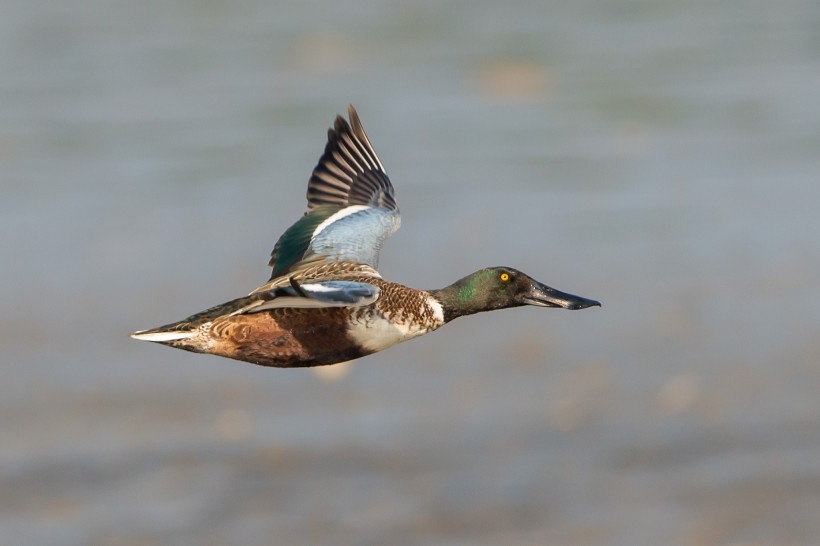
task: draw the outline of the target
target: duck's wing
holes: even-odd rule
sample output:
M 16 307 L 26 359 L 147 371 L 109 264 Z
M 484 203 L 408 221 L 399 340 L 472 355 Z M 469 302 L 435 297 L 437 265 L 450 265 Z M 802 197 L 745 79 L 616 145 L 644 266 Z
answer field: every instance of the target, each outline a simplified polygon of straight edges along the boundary
M 288 284 L 283 284 L 255 294 L 259 298 L 231 314 L 254 313 L 279 308 L 304 308 L 302 309 L 337 307 L 359 307 L 368 305 L 376 301 L 380 294 L 380 289 L 371 283 L 338 280 L 307 282 L 302 283 L 291 277 Z
M 308 211 L 283 234 L 274 247 L 269 264 L 272 268 L 272 281 L 321 262 L 349 262 L 366 264 L 377 269 L 379 252 L 385 240 L 400 227 L 400 217 L 394 195 L 394 189 L 382 164 L 372 146 L 352 105 L 348 109 L 350 124 L 338 115 L 333 128 L 328 130 L 328 141 L 323 154 L 313 172 L 307 188 Z
M 376 279 L 382 279 L 377 270 L 366 264 L 340 261 L 332 262 L 308 262 L 299 271 L 274 278 L 250 293 L 248 303 L 235 309 L 240 313 L 285 307 L 305 308 L 320 307 L 356 307 L 368 305 L 376 301 L 381 293 Z

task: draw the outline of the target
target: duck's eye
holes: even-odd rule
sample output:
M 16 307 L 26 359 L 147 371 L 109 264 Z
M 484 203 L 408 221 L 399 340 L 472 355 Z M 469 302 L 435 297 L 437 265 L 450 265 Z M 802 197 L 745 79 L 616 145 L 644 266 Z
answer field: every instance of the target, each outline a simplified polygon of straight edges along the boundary
M 508 282 L 510 279 L 510 277 L 509 273 L 505 272 L 504 272 L 500 274 L 499 279 L 503 282 Z

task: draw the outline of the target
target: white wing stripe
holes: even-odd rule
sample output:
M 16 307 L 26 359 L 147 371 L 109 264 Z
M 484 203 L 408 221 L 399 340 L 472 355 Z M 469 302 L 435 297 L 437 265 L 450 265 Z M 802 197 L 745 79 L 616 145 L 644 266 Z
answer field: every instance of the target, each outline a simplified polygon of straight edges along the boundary
M 363 205 L 351 205 L 353 206 L 346 207 L 333 214 L 317 226 L 311 237 L 311 242 L 326 228 L 339 220 L 352 214 L 371 208 L 371 207 Z

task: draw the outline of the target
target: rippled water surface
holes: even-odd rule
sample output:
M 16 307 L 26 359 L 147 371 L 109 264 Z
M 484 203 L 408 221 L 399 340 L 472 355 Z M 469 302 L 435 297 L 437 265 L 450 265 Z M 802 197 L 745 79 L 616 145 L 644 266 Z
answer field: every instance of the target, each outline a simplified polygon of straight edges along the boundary
M 265 2 L 12 2 L 0 20 L 0 251 L 3 255 L 0 326 L 0 535 L 7 544 L 324 544 L 811 545 L 820 537 L 820 150 L 820 4 L 813 1 L 635 2 L 305 2 L 288 6 Z M 324 144 L 326 127 L 353 101 L 396 187 L 404 225 L 381 253 L 384 276 L 420 288 L 440 287 L 484 265 L 510 264 L 559 289 L 602 300 L 604 307 L 580 312 L 525 308 L 463 318 L 434 334 L 328 372 L 268 369 L 132 341 L 127 332 L 168 322 L 242 294 L 267 280 L 267 254 L 280 233 L 303 213 L 306 180 Z

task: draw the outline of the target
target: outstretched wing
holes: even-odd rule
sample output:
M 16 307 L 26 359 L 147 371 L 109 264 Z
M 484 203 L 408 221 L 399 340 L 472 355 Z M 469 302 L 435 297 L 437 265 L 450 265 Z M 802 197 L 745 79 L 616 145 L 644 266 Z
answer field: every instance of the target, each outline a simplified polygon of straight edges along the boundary
M 400 217 L 394 195 L 393 187 L 363 128 L 353 105 L 348 108 L 350 124 L 338 115 L 334 125 L 328 132 L 328 141 L 324 152 L 312 174 L 307 189 L 308 211 L 280 237 L 273 250 L 269 264 L 273 268 L 271 280 L 281 277 L 321 261 L 334 262 L 340 261 L 362 263 L 377 268 L 379 252 L 385 240 L 400 227 Z

